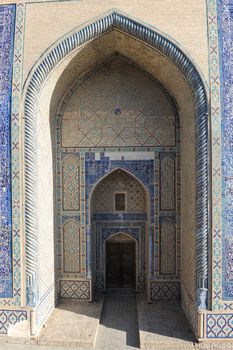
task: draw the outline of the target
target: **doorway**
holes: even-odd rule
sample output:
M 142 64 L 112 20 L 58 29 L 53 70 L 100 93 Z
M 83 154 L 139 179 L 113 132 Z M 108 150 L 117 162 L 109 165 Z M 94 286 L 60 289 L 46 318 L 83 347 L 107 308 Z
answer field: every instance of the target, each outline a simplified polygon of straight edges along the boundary
M 107 254 L 106 255 L 106 282 L 107 288 L 135 288 L 135 264 L 136 266 L 135 257 L 135 242 L 119 243 L 115 243 L 107 242 L 106 247 Z

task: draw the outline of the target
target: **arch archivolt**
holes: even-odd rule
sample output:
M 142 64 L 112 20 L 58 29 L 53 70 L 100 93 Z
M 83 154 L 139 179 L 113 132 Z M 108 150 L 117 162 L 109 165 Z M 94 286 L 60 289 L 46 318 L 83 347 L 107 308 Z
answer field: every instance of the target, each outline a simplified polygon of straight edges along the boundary
M 46 175 L 51 185 L 56 182 L 54 178 L 54 163 L 55 156 L 59 160 L 56 171 L 61 172 L 62 157 L 75 153 L 79 160 L 80 192 L 80 209 L 71 215 L 66 213 L 67 218 L 73 215 L 80 223 L 80 238 L 83 250 L 87 245 L 87 260 L 81 259 L 80 277 L 90 280 L 91 262 L 91 225 L 86 219 L 88 197 L 85 192 L 86 181 L 85 174 L 86 165 L 90 159 L 86 157 L 85 151 L 77 146 L 64 149 L 63 155 L 59 148 L 59 140 L 60 134 L 59 125 L 63 112 L 70 100 L 70 96 L 77 87 L 77 77 L 84 77 L 87 71 L 91 74 L 103 64 L 107 57 L 111 57 L 117 53 L 125 57 L 149 75 L 156 78 L 174 100 L 174 105 L 179 112 L 181 128 L 181 141 L 177 148 L 180 153 L 182 167 L 175 193 L 181 198 L 181 232 L 187 234 L 179 237 L 182 242 L 184 254 L 181 264 L 185 278 L 182 283 L 186 289 L 191 291 L 193 303 L 197 297 L 197 288 L 206 290 L 208 271 L 207 240 L 208 224 L 207 207 L 208 159 L 207 98 L 203 81 L 198 71 L 189 58 L 170 39 L 120 14 L 114 12 L 82 29 L 75 31 L 61 40 L 41 58 L 40 62 L 34 67 L 26 85 L 25 92 L 25 199 L 26 266 L 28 305 L 35 303 L 38 298 L 38 269 L 44 267 L 38 265 L 38 252 L 37 239 L 43 229 L 35 208 L 39 205 L 40 212 L 46 217 L 45 210 L 50 206 L 54 213 L 54 195 L 52 190 L 43 199 L 37 191 L 42 188 L 42 180 Z M 148 226 L 148 255 L 152 259 L 147 264 L 147 278 L 152 279 L 156 276 L 152 258 L 157 226 L 151 221 Z M 62 217 L 54 224 L 51 216 L 49 220 L 50 234 L 61 231 Z M 162 223 L 163 227 L 168 227 L 172 233 L 172 214 L 171 219 Z M 154 164 L 159 164 L 160 158 L 159 150 L 155 150 Z M 174 149 L 165 149 L 169 160 L 173 159 Z M 176 169 L 181 168 L 179 155 L 176 159 Z M 94 150 L 95 146 L 88 153 L 101 153 L 102 149 Z M 185 267 L 188 263 L 193 273 L 188 274 Z M 194 256 L 188 255 L 191 245 Z M 128 154 L 134 152 L 131 146 L 127 150 Z M 141 149 L 139 153 L 144 151 L 151 152 L 152 150 Z M 36 248 L 31 255 L 31 246 Z M 49 160 L 43 168 L 45 158 Z M 38 162 L 38 174 L 35 166 Z M 58 191 L 55 185 L 54 192 Z M 192 248 L 196 245 L 196 251 Z

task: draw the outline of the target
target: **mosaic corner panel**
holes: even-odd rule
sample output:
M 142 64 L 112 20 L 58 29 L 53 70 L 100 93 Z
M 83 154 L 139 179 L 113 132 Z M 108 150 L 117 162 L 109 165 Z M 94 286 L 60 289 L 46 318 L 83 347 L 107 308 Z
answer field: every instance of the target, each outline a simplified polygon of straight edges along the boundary
M 91 285 L 90 281 L 67 280 L 66 280 L 61 280 L 60 285 L 60 294 L 61 298 L 67 298 L 85 300 L 90 300 L 91 298 Z
M 179 300 L 180 298 L 180 283 L 178 282 L 164 282 L 154 281 L 150 283 L 150 297 L 152 301 L 172 301 Z
M 221 314 L 216 314 L 212 313 L 214 314 L 207 314 L 206 317 L 206 338 L 211 339 L 222 339 L 227 338 L 232 339 L 233 337 L 233 314 L 227 314 L 219 313 Z
M 28 313 L 27 311 L 15 310 L 0 310 L 0 334 L 7 334 L 10 327 L 16 325 L 16 323 L 23 321 L 26 321 L 28 318 Z

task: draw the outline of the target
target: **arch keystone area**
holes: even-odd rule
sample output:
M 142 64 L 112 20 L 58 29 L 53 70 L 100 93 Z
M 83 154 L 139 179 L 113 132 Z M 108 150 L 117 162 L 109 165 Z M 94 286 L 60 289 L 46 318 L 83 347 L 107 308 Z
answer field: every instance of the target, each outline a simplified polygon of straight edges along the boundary
M 82 28 L 78 28 L 65 36 L 55 43 L 52 48 L 48 49 L 34 67 L 27 80 L 24 105 L 25 120 L 24 139 L 25 181 L 25 226 L 26 248 L 26 274 L 27 306 L 36 306 L 38 299 L 38 290 L 37 286 L 38 274 L 37 211 L 37 172 L 36 168 L 37 160 L 37 149 L 36 110 L 37 102 L 45 82 L 50 73 L 64 58 L 81 45 L 100 36 L 110 30 L 117 29 L 128 34 L 149 45 L 160 52 L 176 65 L 190 86 L 195 101 L 196 127 L 196 238 L 196 265 L 198 297 L 197 303 L 200 309 L 207 308 L 208 248 L 208 167 L 208 102 L 204 83 L 199 72 L 188 56 L 170 39 L 159 33 L 155 30 L 114 10 L 109 14 L 88 24 Z

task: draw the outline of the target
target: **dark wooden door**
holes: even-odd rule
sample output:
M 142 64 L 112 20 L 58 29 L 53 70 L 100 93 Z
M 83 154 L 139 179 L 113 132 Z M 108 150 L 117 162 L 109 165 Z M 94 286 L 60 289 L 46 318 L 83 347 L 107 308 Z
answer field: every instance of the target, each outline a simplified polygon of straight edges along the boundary
M 108 243 L 106 249 L 107 247 L 107 258 L 106 262 L 107 266 L 107 288 L 135 288 L 135 243 Z

